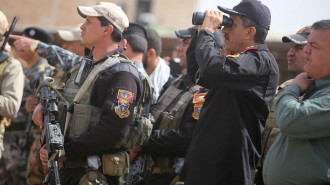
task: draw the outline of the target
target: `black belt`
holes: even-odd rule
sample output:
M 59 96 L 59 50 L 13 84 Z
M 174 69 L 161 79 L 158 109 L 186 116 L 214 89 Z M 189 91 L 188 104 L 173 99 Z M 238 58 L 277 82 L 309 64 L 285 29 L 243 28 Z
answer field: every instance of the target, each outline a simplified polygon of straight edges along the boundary
M 20 123 L 15 122 L 11 122 L 11 124 L 7 127 L 5 129 L 6 132 L 15 131 L 24 131 L 26 127 L 26 123 L 24 122 L 18 122 Z
M 83 160 L 67 160 L 62 163 L 63 164 L 62 168 L 66 169 L 69 168 L 84 168 L 88 166 L 88 165 L 87 161 Z

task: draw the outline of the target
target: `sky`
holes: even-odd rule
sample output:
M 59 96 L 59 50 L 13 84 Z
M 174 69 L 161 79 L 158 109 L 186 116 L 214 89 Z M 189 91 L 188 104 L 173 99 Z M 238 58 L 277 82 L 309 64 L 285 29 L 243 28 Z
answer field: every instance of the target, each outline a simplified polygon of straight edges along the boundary
M 330 19 L 330 0 L 259 0 L 264 4 L 270 9 L 271 13 L 271 24 L 269 34 L 270 40 L 277 40 L 283 36 L 283 35 L 296 33 L 299 29 L 305 27 L 303 26 L 311 25 L 315 22 L 324 19 Z M 242 0 L 198 0 L 198 6 L 197 10 L 203 12 L 206 10 L 218 10 L 217 7 L 218 5 L 223 6 L 228 8 L 232 8 Z

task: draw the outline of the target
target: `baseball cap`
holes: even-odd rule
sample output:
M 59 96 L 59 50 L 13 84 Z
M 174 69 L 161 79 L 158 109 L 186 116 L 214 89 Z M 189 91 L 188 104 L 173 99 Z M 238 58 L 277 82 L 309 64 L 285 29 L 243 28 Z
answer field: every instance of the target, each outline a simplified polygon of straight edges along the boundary
M 236 14 L 244 16 L 248 18 L 263 27 L 269 30 L 270 26 L 271 18 L 271 14 L 269 8 L 261 3 L 260 1 L 256 0 L 242 0 L 239 4 L 233 7 L 233 9 L 226 8 L 224 7 L 218 6 L 218 9 L 228 14 Z
M 175 30 L 175 33 L 178 38 L 183 39 L 188 39 L 192 38 L 194 33 L 197 31 L 198 31 L 198 26 L 193 26 L 193 27 L 183 30 Z
M 0 34 L 3 35 L 7 32 L 8 28 L 8 23 L 7 19 L 5 15 L 1 10 L 0 13 Z
M 125 30 L 123 34 L 123 35 L 125 39 L 125 36 L 134 34 L 137 35 L 138 35 L 146 39 L 147 39 L 147 35 L 146 31 L 144 27 L 138 24 L 134 23 L 129 23 L 129 27 Z
M 78 12 L 81 17 L 85 18 L 88 16 L 92 16 L 96 17 L 98 16 L 102 16 L 112 23 L 115 26 L 122 32 L 129 26 L 129 21 L 127 16 L 124 12 L 121 7 L 113 3 L 105 2 L 101 2 L 97 4 L 98 5 L 88 7 L 86 6 L 78 6 L 77 9 Z
M 58 30 L 58 33 L 61 39 L 65 41 L 80 41 L 81 39 L 81 33 L 80 26 L 72 30 Z
M 282 37 L 282 42 L 286 43 L 289 42 L 293 42 L 300 45 L 303 45 L 308 43 L 308 39 L 307 39 L 309 34 L 310 34 L 312 30 L 310 26 L 306 26 L 302 28 L 295 34 Z
M 23 31 L 23 35 L 25 35 L 27 37 L 44 42 L 45 43 L 50 44 L 52 43 L 54 39 L 52 35 L 50 33 L 43 29 L 36 27 L 28 27 Z
M 175 33 L 178 38 L 183 39 L 191 39 L 196 31 L 198 31 L 198 26 L 197 25 L 190 28 L 183 30 L 175 30 Z M 223 44 L 223 40 L 221 35 L 217 29 L 214 33 L 215 44 L 218 50 L 219 49 L 223 49 L 224 45 Z

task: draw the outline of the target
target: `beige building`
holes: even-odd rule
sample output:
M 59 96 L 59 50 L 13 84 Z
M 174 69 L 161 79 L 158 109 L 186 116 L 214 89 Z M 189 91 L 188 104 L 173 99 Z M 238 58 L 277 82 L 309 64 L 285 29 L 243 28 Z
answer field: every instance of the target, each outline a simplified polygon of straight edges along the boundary
M 96 4 L 103 0 L 0 0 L 1 5 L 0 10 L 4 12 L 10 21 L 12 20 L 14 16 L 21 16 L 16 28 L 16 31 L 21 31 L 29 26 L 36 26 L 41 27 L 53 32 L 59 29 L 67 29 L 75 27 L 84 21 L 77 13 L 76 8 L 79 5 L 88 6 Z M 173 31 L 175 29 L 182 29 L 191 26 L 191 19 L 192 13 L 196 8 L 197 4 L 197 0 L 117 0 L 111 0 L 109 1 L 121 6 L 128 16 L 131 22 L 137 22 L 139 18 L 145 22 L 149 22 L 150 25 L 155 28 L 163 35 L 174 36 Z

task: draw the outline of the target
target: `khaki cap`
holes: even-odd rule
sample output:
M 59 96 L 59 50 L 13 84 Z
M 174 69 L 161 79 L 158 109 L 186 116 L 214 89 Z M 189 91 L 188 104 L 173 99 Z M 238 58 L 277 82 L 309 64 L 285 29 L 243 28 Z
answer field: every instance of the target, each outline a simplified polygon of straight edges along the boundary
M 121 7 L 115 4 L 107 2 L 101 2 L 94 6 L 89 6 L 91 7 L 83 6 L 78 6 L 77 8 L 78 12 L 81 17 L 85 18 L 88 16 L 92 16 L 96 17 L 99 16 L 103 16 L 115 26 L 122 32 L 129 26 L 129 21 L 127 16 L 124 12 Z
M 5 15 L 1 10 L 0 12 L 0 34 L 3 35 L 8 31 L 8 23 L 7 19 Z
M 81 39 L 81 31 L 79 27 L 72 30 L 58 30 L 58 33 L 61 39 L 65 41 L 80 41 Z

